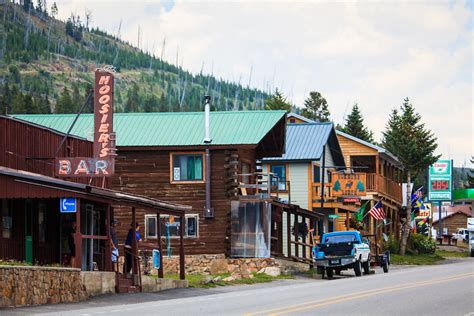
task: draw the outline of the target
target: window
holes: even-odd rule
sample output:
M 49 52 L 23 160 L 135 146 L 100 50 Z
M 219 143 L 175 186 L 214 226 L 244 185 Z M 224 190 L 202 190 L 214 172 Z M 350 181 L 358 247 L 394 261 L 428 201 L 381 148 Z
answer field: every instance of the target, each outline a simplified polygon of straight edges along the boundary
M 277 179 L 272 178 L 272 187 L 276 187 L 277 186 L 279 191 L 286 191 L 286 165 L 272 165 L 271 168 L 271 173 L 275 173 L 278 178 L 278 187 L 276 183 Z
M 316 183 L 320 183 L 321 181 L 321 177 L 320 166 L 316 165 L 313 165 L 313 182 Z
M 200 182 L 204 181 L 203 174 L 203 154 L 191 153 L 193 154 L 171 154 L 172 165 L 171 172 L 171 182 Z
M 166 215 L 162 215 L 160 223 L 161 235 L 163 237 L 169 236 L 172 238 L 179 238 L 180 234 L 180 218 Z M 191 238 L 197 238 L 198 234 L 199 216 L 196 214 L 188 214 L 184 216 L 186 221 L 185 232 L 184 237 Z M 156 215 L 145 215 L 145 238 L 156 239 L 157 237 L 157 219 Z
M 1 205 L 0 203 L 1 209 L 2 238 L 11 238 L 13 237 L 12 228 L 12 212 L 11 208 L 9 208 L 8 202 L 5 198 L 4 200 L 1 200 Z

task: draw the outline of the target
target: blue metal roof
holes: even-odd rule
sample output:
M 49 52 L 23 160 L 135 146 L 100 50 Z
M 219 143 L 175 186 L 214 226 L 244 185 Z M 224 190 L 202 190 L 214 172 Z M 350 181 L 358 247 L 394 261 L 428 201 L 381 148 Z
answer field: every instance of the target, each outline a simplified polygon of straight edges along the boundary
M 286 139 L 286 153 L 281 157 L 269 157 L 261 159 L 264 161 L 274 161 L 281 160 L 279 161 L 302 160 L 318 160 L 322 157 L 323 147 L 327 143 L 330 136 L 334 129 L 332 123 L 328 122 L 322 123 L 292 124 L 287 124 Z

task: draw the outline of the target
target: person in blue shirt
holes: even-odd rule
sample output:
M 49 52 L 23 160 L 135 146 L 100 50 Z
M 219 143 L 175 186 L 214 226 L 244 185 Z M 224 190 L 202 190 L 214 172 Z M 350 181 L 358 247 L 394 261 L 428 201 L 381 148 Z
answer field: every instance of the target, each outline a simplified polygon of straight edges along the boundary
M 119 248 L 116 227 L 118 223 L 119 222 L 115 219 L 111 221 L 110 234 L 110 239 L 112 251 L 112 261 L 114 264 L 114 270 L 115 268 L 115 263 L 117 263 L 119 256 L 119 251 L 118 246 Z
M 124 273 L 130 273 L 130 272 L 132 268 L 132 240 L 134 231 L 133 226 L 131 223 L 131 227 L 128 232 L 126 240 L 124 246 L 125 258 L 125 262 Z M 140 228 L 139 223 L 136 223 L 135 232 L 135 236 L 137 243 L 142 240 L 139 231 Z

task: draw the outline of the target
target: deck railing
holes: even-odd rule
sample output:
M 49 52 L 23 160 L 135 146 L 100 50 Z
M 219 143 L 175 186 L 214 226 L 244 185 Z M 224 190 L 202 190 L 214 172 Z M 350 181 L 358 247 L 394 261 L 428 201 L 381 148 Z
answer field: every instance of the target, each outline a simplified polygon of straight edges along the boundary
M 378 175 L 371 173 L 367 174 L 367 192 L 372 192 L 381 194 L 391 198 L 399 202 L 403 201 L 402 200 L 402 188 L 400 184 L 388 178 Z
M 283 182 L 280 180 L 276 174 L 272 173 L 255 172 L 253 173 L 239 174 L 238 176 L 239 182 L 238 186 L 239 190 L 239 197 L 251 197 L 270 198 L 274 198 L 279 199 L 279 192 L 289 193 L 290 189 L 290 185 L 289 181 Z
M 312 188 L 312 192 L 313 202 L 320 201 L 321 199 L 322 184 L 320 183 L 313 183 Z M 331 200 L 335 200 L 336 198 L 333 194 L 333 184 L 331 183 L 325 183 L 324 186 L 324 200 L 326 201 Z

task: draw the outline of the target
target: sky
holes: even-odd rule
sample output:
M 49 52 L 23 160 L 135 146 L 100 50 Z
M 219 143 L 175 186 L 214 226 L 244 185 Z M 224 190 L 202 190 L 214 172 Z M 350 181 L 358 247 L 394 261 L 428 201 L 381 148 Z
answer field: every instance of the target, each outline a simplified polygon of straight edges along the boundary
M 454 159 L 455 166 L 472 166 L 469 161 L 474 152 L 473 67 L 473 23 L 474 1 L 296 1 L 163 1 L 57 0 L 60 19 L 67 19 L 72 12 L 83 17 L 86 9 L 92 12 L 91 25 L 117 35 L 120 26 L 120 37 L 136 46 L 140 31 L 140 47 L 175 64 L 177 59 L 184 68 L 196 73 L 202 70 L 228 80 L 263 89 L 281 89 L 291 102 L 301 108 L 310 91 L 319 91 L 328 101 L 332 120 L 336 123 L 343 123 L 354 103 L 358 103 L 366 123 L 379 142 L 391 110 L 399 107 L 407 96 L 421 116 L 427 128 L 432 130 L 438 139 L 438 153 L 445 159 Z

